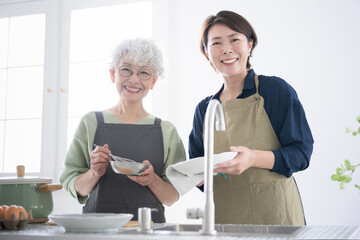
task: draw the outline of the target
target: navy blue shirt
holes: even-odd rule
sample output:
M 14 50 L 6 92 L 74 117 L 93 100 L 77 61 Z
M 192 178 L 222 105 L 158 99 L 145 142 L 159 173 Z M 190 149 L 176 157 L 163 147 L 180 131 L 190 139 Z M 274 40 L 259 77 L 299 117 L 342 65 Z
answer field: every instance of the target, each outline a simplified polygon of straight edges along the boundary
M 259 75 L 259 93 L 264 99 L 264 107 L 273 128 L 281 144 L 281 148 L 273 151 L 275 158 L 275 162 L 272 171 L 283 175 L 289 177 L 295 172 L 306 169 L 309 165 L 310 158 L 312 153 L 314 140 L 303 108 L 294 89 L 286 82 L 282 79 L 274 76 L 271 77 Z M 202 100 L 196 107 L 193 122 L 193 128 L 189 137 L 189 158 L 204 156 L 203 135 L 203 124 L 207 107 L 209 103 L 212 99 L 219 99 L 220 95 L 223 90 L 224 86 L 214 95 L 209 96 Z M 242 93 L 237 98 L 246 98 L 256 93 L 256 88 L 254 79 L 255 73 L 251 68 L 246 76 Z

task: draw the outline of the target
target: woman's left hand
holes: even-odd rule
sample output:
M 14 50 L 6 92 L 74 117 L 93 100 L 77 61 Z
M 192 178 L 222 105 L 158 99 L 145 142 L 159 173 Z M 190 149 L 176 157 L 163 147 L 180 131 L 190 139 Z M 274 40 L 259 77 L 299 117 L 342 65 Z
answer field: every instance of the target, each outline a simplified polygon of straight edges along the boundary
M 154 173 L 154 169 L 150 162 L 147 160 L 143 161 L 144 164 L 148 164 L 150 166 L 144 171 L 143 175 L 139 176 L 132 176 L 128 175 L 128 179 L 129 178 L 134 181 L 143 186 L 146 186 L 150 184 L 154 179 L 156 174 Z
M 214 172 L 228 173 L 230 174 L 239 175 L 249 168 L 253 166 L 254 166 L 254 156 L 253 151 L 246 147 L 240 146 L 236 147 L 231 147 L 231 151 L 236 152 L 238 152 L 237 156 L 233 159 L 222 163 L 217 164 L 215 170 L 214 168 Z

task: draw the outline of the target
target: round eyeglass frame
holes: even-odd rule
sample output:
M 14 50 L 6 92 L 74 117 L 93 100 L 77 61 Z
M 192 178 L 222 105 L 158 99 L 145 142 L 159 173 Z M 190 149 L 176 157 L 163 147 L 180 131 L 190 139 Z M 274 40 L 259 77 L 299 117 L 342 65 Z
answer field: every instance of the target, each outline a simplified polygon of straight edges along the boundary
M 151 77 L 152 76 L 156 75 L 151 73 L 153 72 L 149 71 L 151 70 L 145 69 L 139 69 L 136 74 L 140 80 L 145 81 L 149 80 Z M 133 69 L 129 66 L 123 65 L 118 68 L 119 75 L 123 77 L 129 77 L 133 75 L 134 73 Z M 124 72 L 120 70 L 125 68 L 127 68 L 129 70 L 129 74 L 124 74 Z M 145 72 L 144 71 L 150 74 L 144 78 L 142 74 L 141 76 L 141 72 Z

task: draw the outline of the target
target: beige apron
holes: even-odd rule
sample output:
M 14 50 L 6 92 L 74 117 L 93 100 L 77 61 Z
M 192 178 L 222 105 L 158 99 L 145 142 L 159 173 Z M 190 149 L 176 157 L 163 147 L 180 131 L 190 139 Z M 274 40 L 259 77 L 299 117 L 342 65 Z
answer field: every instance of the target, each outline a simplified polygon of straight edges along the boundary
M 218 175 L 214 179 L 215 222 L 223 224 L 253 224 L 276 225 L 304 225 L 304 215 L 302 205 L 296 184 L 292 176 L 289 178 L 274 172 L 265 169 L 255 168 L 250 168 L 240 175 L 232 175 L 228 174 L 226 179 Z M 255 74 L 256 93 L 249 97 L 242 99 L 233 99 L 222 103 L 226 124 L 226 132 L 215 131 L 214 153 L 219 153 L 229 151 L 230 146 L 245 146 L 251 149 L 262 150 L 275 150 L 281 147 L 278 139 L 273 129 L 264 107 L 264 99 L 258 94 L 258 76 Z

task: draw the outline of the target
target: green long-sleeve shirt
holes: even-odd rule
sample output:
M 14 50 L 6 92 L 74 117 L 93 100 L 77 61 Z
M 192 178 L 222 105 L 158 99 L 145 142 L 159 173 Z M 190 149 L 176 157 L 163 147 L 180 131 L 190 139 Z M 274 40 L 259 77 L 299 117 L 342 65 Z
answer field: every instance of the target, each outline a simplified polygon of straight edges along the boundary
M 66 191 L 67 191 L 82 204 L 86 203 L 88 197 L 79 197 L 76 192 L 75 187 L 75 179 L 80 175 L 86 172 L 90 169 L 90 156 L 93 149 L 93 143 L 97 126 L 97 121 L 95 112 L 90 112 L 83 116 L 74 135 L 73 140 L 68 150 L 60 178 L 60 181 Z M 166 169 L 169 165 L 186 160 L 186 155 L 185 150 L 181 139 L 180 138 L 174 125 L 167 121 L 161 120 L 161 127 L 163 136 L 164 150 L 164 166 L 163 171 L 160 177 L 167 183 L 171 184 L 166 176 Z M 104 123 L 109 123 L 122 124 L 118 119 L 107 110 L 103 110 Z M 146 117 L 135 124 L 154 124 L 155 116 L 149 115 L 151 116 Z

